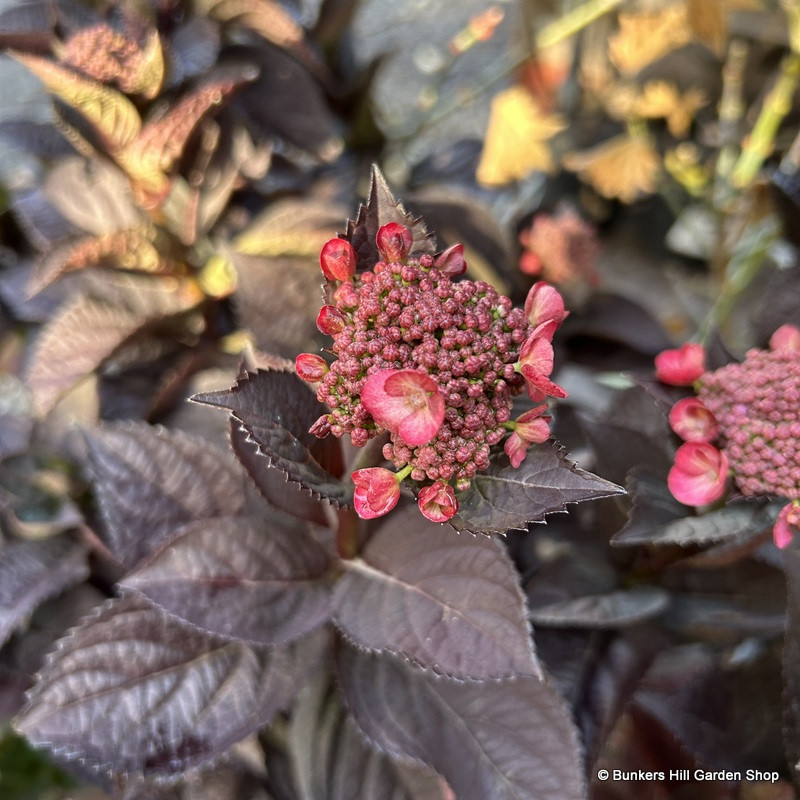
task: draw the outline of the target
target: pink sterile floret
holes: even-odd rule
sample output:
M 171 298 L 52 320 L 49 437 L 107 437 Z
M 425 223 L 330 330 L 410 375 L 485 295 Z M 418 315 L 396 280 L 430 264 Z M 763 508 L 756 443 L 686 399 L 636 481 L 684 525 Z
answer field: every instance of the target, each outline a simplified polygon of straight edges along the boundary
M 664 350 L 655 358 L 656 375 L 662 382 L 677 386 L 689 386 L 705 372 L 705 351 L 701 344 L 688 343 L 677 349 Z
M 298 376 L 303 380 L 310 382 L 318 382 L 322 380 L 327 373 L 329 369 L 328 365 L 322 357 L 314 354 L 304 353 L 297 356 L 295 363 L 295 369 Z
M 800 351 L 800 329 L 793 325 L 789 324 L 785 324 L 776 330 L 770 339 L 769 344 L 771 350 L 778 350 L 783 349 L 787 350 Z
M 418 506 L 425 517 L 434 522 L 445 522 L 454 516 L 458 510 L 458 506 L 453 487 L 440 480 L 420 490 L 418 497 Z
M 504 444 L 504 451 L 508 456 L 512 465 L 515 469 L 519 467 L 526 455 L 529 445 L 533 443 L 543 443 L 550 437 L 549 423 L 551 418 L 542 414 L 548 408 L 545 404 L 523 413 L 514 423 L 508 423 L 514 427 L 512 433 Z
M 407 445 L 416 446 L 428 443 L 436 435 L 444 420 L 445 406 L 438 384 L 427 374 L 412 370 L 381 370 L 370 375 L 364 384 L 361 396 L 362 403 L 377 423 L 395 434 Z
M 669 414 L 669 423 L 672 428 L 685 442 L 711 442 L 718 434 L 718 425 L 714 416 L 697 397 L 688 397 L 680 400 L 674 405 Z
M 773 529 L 773 538 L 776 545 L 782 549 L 788 546 L 796 533 L 800 530 L 800 501 L 793 501 L 785 506 L 780 512 Z
M 526 298 L 524 309 L 529 322 L 535 327 L 543 323 L 554 321 L 558 326 L 566 318 L 567 314 L 562 296 L 555 288 L 540 280 L 532 286 Z
M 728 460 L 724 453 L 708 443 L 696 442 L 687 442 L 678 449 L 675 456 L 675 463 L 668 475 L 668 485 L 671 492 L 678 501 L 691 506 L 705 505 L 721 498 L 725 492 L 728 467 Z
M 400 487 L 396 474 L 385 468 L 376 467 L 357 470 L 351 475 L 355 487 L 354 496 L 354 504 L 357 514 L 364 519 L 371 519 L 384 515 L 394 508 L 400 498 Z

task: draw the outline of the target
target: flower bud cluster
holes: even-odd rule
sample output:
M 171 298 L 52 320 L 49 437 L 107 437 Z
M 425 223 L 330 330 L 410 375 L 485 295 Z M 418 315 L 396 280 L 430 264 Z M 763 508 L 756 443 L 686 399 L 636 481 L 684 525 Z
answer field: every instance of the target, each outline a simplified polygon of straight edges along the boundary
M 542 415 L 544 405 L 517 424 L 511 421 L 512 397 L 527 388 L 535 402 L 566 393 L 548 379 L 553 366 L 551 336 L 566 314 L 559 294 L 546 284 L 538 284 L 530 294 L 527 310 L 513 308 L 510 300 L 483 281 L 453 280 L 467 268 L 459 244 L 435 257 L 427 254 L 409 258 L 412 236 L 405 227 L 390 223 L 379 230 L 376 239 L 382 258 L 368 270 L 355 273 L 355 255 L 347 242 L 338 238 L 324 245 L 321 263 L 332 293 L 332 303 L 323 307 L 317 319 L 319 329 L 333 338 L 331 365 L 321 370 L 317 356 L 304 354 L 297 358 L 298 375 L 317 384 L 317 398 L 330 409 L 310 429 L 318 436 L 348 434 L 357 448 L 387 429 L 391 438 L 382 451 L 385 458 L 421 487 L 419 505 L 427 517 L 441 522 L 454 514 L 457 508 L 454 492 L 466 489 L 472 477 L 489 466 L 490 449 L 514 430 L 515 442 L 512 458 L 519 464 L 530 441 L 544 441 L 549 434 L 546 416 L 535 424 L 532 416 Z M 357 511 L 370 516 L 398 494 L 389 478 L 364 469 L 357 476 Z M 382 486 L 381 500 L 367 482 Z
M 702 505 L 723 498 L 729 478 L 741 494 L 747 496 L 780 496 L 790 501 L 775 527 L 775 542 L 784 547 L 792 537 L 787 528 L 800 520 L 800 331 L 793 326 L 784 326 L 772 336 L 769 350 L 750 349 L 742 363 L 732 363 L 713 371 L 703 370 L 704 354 L 698 344 L 660 354 L 656 372 L 663 381 L 679 385 L 693 381 L 697 397 L 684 398 L 674 405 L 669 417 L 672 428 L 686 442 L 678 449 L 668 481 L 671 491 L 678 500 L 690 505 Z

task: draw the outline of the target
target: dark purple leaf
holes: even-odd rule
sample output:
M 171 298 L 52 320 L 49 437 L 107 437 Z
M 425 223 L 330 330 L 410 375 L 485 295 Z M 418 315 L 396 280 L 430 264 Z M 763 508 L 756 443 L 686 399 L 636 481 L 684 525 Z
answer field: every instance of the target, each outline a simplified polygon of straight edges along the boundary
M 215 767 L 204 772 L 193 773 L 185 779 L 174 785 L 165 785 L 157 780 L 135 780 L 127 783 L 123 793 L 116 796 L 117 800 L 271 800 L 271 797 L 265 794 L 261 785 L 262 781 L 250 771 L 237 767 L 226 765 Z
M 89 575 L 84 548 L 64 538 L 36 541 L 22 541 L 9 544 L 0 550 L 0 646 L 4 643 L 15 629 L 24 622 L 41 602 L 60 593 L 66 588 L 83 580 Z
M 79 233 L 80 229 L 75 227 L 60 212 L 47 196 L 42 189 L 37 188 L 24 194 L 19 194 L 12 199 L 11 209 L 17 221 L 28 239 L 38 250 L 45 251 L 61 240 Z
M 30 50 L 47 50 L 53 41 L 54 33 L 53 29 L 54 25 L 53 5 L 45 0 L 28 0 L 23 2 L 6 6 L 4 11 L 0 15 L 0 47 Z
M 672 733 L 699 762 L 714 769 L 741 769 L 746 763 L 754 768 L 773 769 L 780 764 L 780 744 L 779 737 L 781 708 L 779 663 L 776 649 L 756 645 L 743 651 L 737 664 L 721 664 L 711 648 L 697 644 L 687 644 L 662 652 L 651 665 L 633 699 L 637 708 L 647 713 Z
M 287 526 L 281 515 L 266 515 L 261 519 L 242 516 L 203 520 L 187 524 L 123 580 L 120 586 L 133 590 L 169 613 L 214 634 L 261 644 L 278 644 L 296 639 L 325 622 L 331 614 L 330 585 L 326 574 L 330 565 L 326 551 L 299 525 Z
M 118 776 L 141 771 L 148 775 L 172 776 L 222 754 L 228 747 L 264 725 L 291 700 L 304 673 L 308 655 L 301 646 L 252 649 L 242 643 L 218 640 L 182 625 L 139 598 L 112 600 L 62 640 L 41 674 L 15 727 L 35 745 L 47 748 L 61 758 L 79 760 L 98 773 Z
M 273 370 L 259 370 L 242 376 L 230 390 L 200 394 L 193 397 L 193 401 L 230 410 L 248 434 L 248 441 L 258 446 L 259 453 L 268 459 L 271 466 L 284 472 L 290 480 L 311 491 L 313 496 L 330 500 L 338 505 L 346 501 L 347 489 L 338 479 L 343 470 L 340 442 L 332 436 L 320 440 L 308 431 L 324 409 L 307 385 L 293 373 Z
M 248 438 L 247 432 L 235 418 L 230 420 L 230 440 L 233 451 L 239 461 L 244 467 L 262 496 L 273 506 L 295 517 L 323 526 L 330 526 L 331 518 L 326 512 L 327 503 L 312 496 L 298 484 L 289 482 L 285 472 L 270 466 L 269 460 L 260 453 L 258 445 Z
M 256 66 L 259 71 L 258 78 L 237 94 L 236 104 L 250 120 L 254 127 L 270 138 L 277 138 L 283 142 L 282 150 L 308 162 L 308 153 L 323 162 L 333 161 L 341 153 L 342 143 L 335 120 L 319 84 L 306 68 L 281 48 L 264 42 L 255 47 L 228 48 L 228 55 Z
M 170 68 L 168 72 L 170 85 L 176 86 L 187 78 L 207 73 L 215 65 L 220 46 L 220 34 L 218 24 L 204 16 L 196 16 L 177 28 L 170 39 L 170 47 L 168 53 Z
M 103 427 L 87 434 L 90 463 L 100 506 L 106 526 L 107 542 L 114 553 L 126 566 L 132 566 L 186 522 L 240 513 L 245 505 L 241 474 L 230 459 L 197 436 L 133 423 Z
M 27 450 L 33 426 L 33 419 L 25 414 L 11 413 L 0 413 L 0 460 L 22 453 Z
M 335 589 L 335 622 L 356 644 L 378 652 L 388 650 L 448 676 L 478 680 L 508 678 L 518 675 L 542 675 L 535 657 L 516 570 L 500 544 L 486 537 L 457 536 L 443 526 L 421 519 L 415 506 L 389 515 L 358 558 L 343 562 L 345 570 Z
M 30 120 L 11 119 L 0 122 L 0 140 L 7 142 L 12 146 L 23 150 L 40 158 L 54 159 L 67 156 L 74 155 L 73 147 L 57 128 L 51 123 L 34 122 Z
M 643 542 L 648 541 L 665 526 L 686 516 L 687 508 L 673 497 L 667 486 L 664 476 L 656 476 L 644 471 L 633 470 L 630 474 L 627 482 L 629 494 L 632 500 L 632 506 L 627 524 L 611 538 L 612 545 Z
M 92 294 L 79 294 L 69 299 L 39 333 L 27 371 L 27 381 L 32 394 L 36 411 L 43 414 L 52 408 L 61 396 L 82 379 L 97 369 L 123 345 L 140 333 L 166 318 L 182 313 L 196 305 L 199 297 L 189 284 L 177 289 L 141 276 L 112 276 L 107 286 L 96 286 Z
M 286 357 L 294 357 L 299 351 L 316 350 L 318 337 L 315 321 L 320 305 L 320 288 L 323 278 L 316 259 L 288 257 L 270 258 L 233 253 L 232 258 L 239 279 L 234 301 L 240 323 L 252 333 L 257 347 L 266 352 L 273 352 Z
M 512 468 L 507 458 L 502 456 L 493 460 L 487 472 L 476 475 L 472 480 L 470 488 L 458 496 L 459 512 L 448 523 L 457 530 L 481 533 L 503 533 L 510 529 L 524 530 L 529 523 L 543 520 L 547 513 L 566 510 L 567 504 L 616 495 L 625 492 L 621 487 L 583 470 L 565 458 L 563 448 L 553 441 L 540 445 L 532 445 L 519 469 Z
M 643 586 L 556 602 L 531 608 L 529 618 L 536 625 L 565 628 L 573 627 L 590 628 L 617 628 L 635 624 L 659 614 L 667 607 L 669 598 L 666 592 L 656 587 Z
M 758 536 L 773 525 L 780 509 L 778 504 L 759 505 L 754 503 L 743 502 L 734 504 L 696 516 L 686 516 L 646 530 L 628 525 L 611 539 L 614 545 L 636 545 L 640 544 L 663 545 L 679 545 L 684 547 L 736 540 Z M 673 505 L 667 501 L 667 509 Z
M 289 740 L 300 797 L 305 800 L 444 800 L 440 778 L 424 768 L 398 762 L 368 746 L 342 706 L 338 693 L 327 689 L 324 681 L 316 681 L 302 693 L 293 711 L 289 731 Z
M 375 238 L 379 228 L 388 223 L 393 222 L 403 225 L 411 231 L 413 236 L 412 252 L 422 252 L 433 253 L 436 249 L 433 234 L 429 233 L 421 218 L 415 218 L 405 210 L 402 204 L 394 198 L 383 175 L 377 166 L 373 165 L 369 195 L 366 204 L 361 204 L 355 220 L 348 220 L 345 233 L 338 235 L 350 242 L 357 254 L 357 270 L 370 269 L 381 257 L 378 251 Z
M 632 300 L 621 295 L 598 293 L 593 295 L 579 315 L 571 316 L 565 325 L 561 335 L 565 337 L 581 335 L 598 338 L 620 343 L 645 355 L 653 356 L 674 345 L 661 326 L 649 312 Z
M 529 676 L 506 682 L 460 683 L 426 672 L 387 655 L 373 655 L 342 645 L 337 654 L 337 674 L 348 708 L 367 739 L 389 755 L 423 763 L 445 777 L 458 800 L 578 800 L 585 797 L 581 749 L 575 729 L 561 698 L 547 682 Z

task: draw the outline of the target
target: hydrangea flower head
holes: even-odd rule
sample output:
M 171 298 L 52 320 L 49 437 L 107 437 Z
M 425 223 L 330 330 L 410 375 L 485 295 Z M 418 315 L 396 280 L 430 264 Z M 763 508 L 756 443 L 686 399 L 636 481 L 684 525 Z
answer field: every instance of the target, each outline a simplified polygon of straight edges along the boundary
M 549 417 L 543 416 L 545 404 L 511 422 L 511 399 L 525 390 L 538 402 L 567 394 L 550 379 L 553 368 L 552 336 L 566 315 L 563 300 L 556 290 L 541 281 L 532 288 L 524 311 L 483 281 L 458 280 L 466 269 L 462 245 L 454 245 L 436 256 L 412 254 L 413 236 L 405 226 L 392 222 L 377 230 L 378 261 L 365 270 L 346 239 L 333 239 L 323 247 L 320 262 L 332 296 L 317 318 L 317 328 L 334 339 L 330 351 L 335 358 L 324 371 L 311 353 L 298 356 L 298 375 L 316 384 L 317 399 L 329 409 L 310 429 L 317 436 L 348 434 L 357 448 L 386 431 L 391 439 L 383 448 L 383 457 L 395 466 L 397 474 L 380 467 L 354 472 L 356 512 L 367 519 L 388 512 L 395 504 L 400 481 L 407 479 L 416 486 L 421 513 L 439 523 L 458 513 L 456 493 L 469 487 L 472 477 L 489 466 L 491 449 L 511 434 L 512 444 L 505 449 L 515 466 L 520 464 L 530 443 L 547 440 Z
M 785 547 L 800 524 L 800 330 L 793 326 L 783 326 L 772 337 L 769 349 L 750 349 L 741 363 L 732 363 L 712 371 L 704 370 L 693 378 L 696 396 L 681 400 L 672 409 L 669 420 L 674 430 L 687 442 L 678 449 L 668 485 L 676 499 L 689 505 L 701 505 L 718 500 L 725 494 L 727 479 L 743 495 L 748 497 L 779 496 L 789 501 L 776 522 L 773 533 L 776 545 Z M 690 352 L 667 351 L 667 378 L 684 377 L 697 372 L 697 363 L 703 363 L 704 354 L 700 345 L 693 345 Z

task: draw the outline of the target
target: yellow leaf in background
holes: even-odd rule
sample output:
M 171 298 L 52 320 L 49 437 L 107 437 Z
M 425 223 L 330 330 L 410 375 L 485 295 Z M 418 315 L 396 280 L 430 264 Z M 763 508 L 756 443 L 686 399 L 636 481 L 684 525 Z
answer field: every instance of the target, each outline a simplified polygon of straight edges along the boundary
M 644 118 L 662 118 L 666 119 L 670 133 L 677 138 L 682 138 L 688 132 L 697 110 L 706 105 L 707 101 L 701 91 L 697 89 L 690 89 L 682 95 L 674 85 L 664 81 L 652 81 L 645 84 L 642 92 L 633 105 L 632 112 Z
M 623 73 L 632 74 L 675 49 L 684 45 L 691 39 L 692 32 L 688 22 L 687 12 L 684 5 L 673 4 L 659 11 L 638 14 L 624 13 L 619 14 L 620 29 L 609 41 L 609 52 L 612 60 Z
M 139 54 L 139 58 L 132 64 L 134 68 L 128 78 L 127 84 L 121 87 L 126 91 L 133 94 L 139 94 L 148 99 L 156 97 L 160 90 L 165 76 L 164 54 L 158 31 L 150 30 Z
M 724 53 L 728 32 L 726 0 L 685 0 L 688 22 L 696 38 L 710 48 L 720 58 Z
M 100 136 L 112 154 L 124 148 L 137 137 L 141 127 L 141 120 L 135 107 L 122 93 L 101 84 L 78 76 L 69 70 L 44 58 L 20 53 L 12 53 L 13 57 L 25 66 L 44 83 L 48 91 L 75 109 L 88 120 Z
M 565 128 L 565 122 L 559 115 L 544 113 L 526 89 L 520 86 L 514 86 L 497 94 L 492 101 L 488 127 L 476 175 L 478 183 L 488 187 L 499 186 L 524 177 L 534 171 L 553 171 L 554 165 L 548 141 Z
M 652 146 L 648 137 L 641 135 L 623 134 L 600 144 L 588 150 L 569 154 L 562 160 L 566 169 L 576 172 L 602 195 L 609 198 L 617 198 L 623 202 L 631 203 L 643 194 L 651 194 L 655 191 L 660 165 L 659 156 Z

